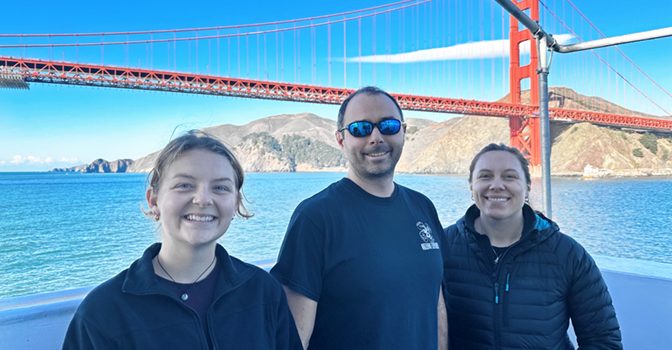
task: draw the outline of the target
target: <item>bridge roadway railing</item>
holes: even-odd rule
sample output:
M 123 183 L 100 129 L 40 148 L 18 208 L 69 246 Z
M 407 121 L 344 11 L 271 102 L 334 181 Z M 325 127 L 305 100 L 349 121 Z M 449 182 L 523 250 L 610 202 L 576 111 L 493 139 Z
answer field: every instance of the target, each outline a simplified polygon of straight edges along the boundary
M 621 326 L 624 348 L 641 350 L 669 348 L 672 343 L 672 279 L 603 269 L 602 272 L 611 293 Z M 19 350 L 24 349 L 60 349 L 65 332 L 74 312 L 91 287 L 49 293 L 25 296 L 0 300 L 0 348 L 5 349 Z M 257 264 L 266 269 L 271 268 L 273 261 L 265 261 Z M 573 340 L 573 333 L 570 328 L 570 334 Z M 663 268 L 668 264 L 662 264 Z

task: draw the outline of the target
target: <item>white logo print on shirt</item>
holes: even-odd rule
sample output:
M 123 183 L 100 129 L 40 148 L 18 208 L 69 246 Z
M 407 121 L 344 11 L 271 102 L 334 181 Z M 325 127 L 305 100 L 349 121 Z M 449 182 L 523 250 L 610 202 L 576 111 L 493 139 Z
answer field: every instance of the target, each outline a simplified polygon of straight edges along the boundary
M 435 240 L 432 235 L 432 230 L 430 226 L 422 221 L 419 221 L 415 224 L 419 231 L 419 235 L 423 242 L 420 245 L 423 250 L 439 249 L 439 245 Z

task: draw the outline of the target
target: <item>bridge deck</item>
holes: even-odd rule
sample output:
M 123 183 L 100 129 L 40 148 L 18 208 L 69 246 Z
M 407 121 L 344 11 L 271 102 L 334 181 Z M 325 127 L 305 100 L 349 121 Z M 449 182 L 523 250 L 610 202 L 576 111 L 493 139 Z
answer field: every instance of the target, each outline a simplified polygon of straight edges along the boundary
M 291 101 L 330 104 L 338 104 L 354 90 L 348 89 L 270 81 L 245 79 L 218 76 L 101 65 L 7 57 L 0 56 L 0 76 L 19 77 L 28 82 L 80 85 L 189 93 Z M 529 105 L 404 94 L 394 94 L 402 108 L 408 110 L 499 117 L 532 117 L 538 114 L 538 107 Z M 587 122 L 603 125 L 672 132 L 672 120 L 559 108 L 549 108 L 551 120 L 578 122 Z

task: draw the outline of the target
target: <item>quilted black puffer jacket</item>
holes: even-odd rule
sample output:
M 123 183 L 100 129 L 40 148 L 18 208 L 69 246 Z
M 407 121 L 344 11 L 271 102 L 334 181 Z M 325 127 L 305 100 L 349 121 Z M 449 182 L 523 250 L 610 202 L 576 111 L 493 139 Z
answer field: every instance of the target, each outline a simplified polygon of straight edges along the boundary
M 570 318 L 575 329 L 579 349 L 622 349 L 620 329 L 607 287 L 594 261 L 579 243 L 560 232 L 556 224 L 526 205 L 523 209 L 525 223 L 521 239 L 501 256 L 497 264 L 487 236 L 478 234 L 474 229 L 474 219 L 480 215 L 477 206 L 470 207 L 464 217 L 455 224 L 445 229 L 441 247 L 444 260 L 444 292 L 449 322 L 450 350 L 508 349 L 575 349 L 566 335 Z

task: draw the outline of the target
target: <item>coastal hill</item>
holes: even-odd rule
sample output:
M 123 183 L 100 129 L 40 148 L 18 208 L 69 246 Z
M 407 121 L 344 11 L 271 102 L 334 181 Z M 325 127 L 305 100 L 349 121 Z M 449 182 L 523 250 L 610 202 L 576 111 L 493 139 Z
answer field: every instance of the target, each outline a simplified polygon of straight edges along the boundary
M 113 161 L 107 161 L 103 159 L 95 159 L 92 163 L 66 168 L 54 168 L 49 172 L 68 172 L 91 173 L 122 173 L 127 171 L 131 164 L 133 164 L 133 160 L 129 159 L 121 159 Z
M 277 115 L 256 120 L 241 126 L 226 124 L 207 128 L 202 130 L 219 138 L 232 148 L 241 161 L 246 171 L 265 172 L 320 171 L 341 171 L 345 169 L 346 163 L 334 139 L 335 121 L 307 113 L 289 115 Z M 553 138 L 552 171 L 555 175 L 586 176 L 627 176 L 672 175 L 672 137 L 628 130 L 623 130 L 584 123 L 575 124 L 551 122 L 551 133 Z M 508 143 L 508 120 L 501 118 L 471 116 L 455 117 L 442 122 L 413 118 L 413 112 L 406 112 L 408 128 L 405 149 L 397 168 L 401 172 L 438 174 L 443 173 L 463 174 L 467 173 L 470 160 L 479 149 L 490 142 Z M 583 96 L 568 88 L 551 88 L 549 107 L 579 108 L 611 113 L 652 117 L 626 109 L 600 98 Z M 128 172 L 147 172 L 151 167 L 157 153 L 136 160 L 129 168 Z M 523 93 L 523 101 L 529 100 L 529 93 Z

